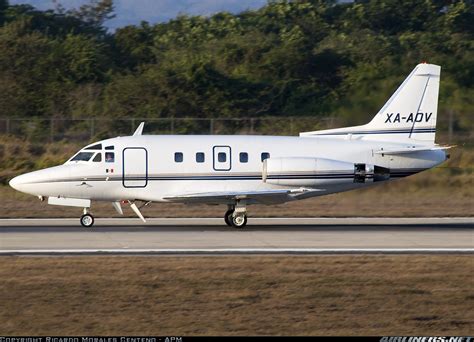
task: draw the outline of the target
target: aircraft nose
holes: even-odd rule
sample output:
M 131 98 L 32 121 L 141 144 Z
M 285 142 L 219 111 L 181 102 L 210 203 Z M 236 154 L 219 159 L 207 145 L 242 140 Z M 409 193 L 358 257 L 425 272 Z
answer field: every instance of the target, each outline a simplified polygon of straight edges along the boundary
M 10 180 L 9 185 L 14 189 L 21 192 L 34 195 L 39 195 L 38 191 L 39 189 L 37 184 L 34 184 L 38 181 L 43 179 L 42 175 L 43 171 L 35 171 L 33 172 L 27 173 L 17 176 Z
M 17 176 L 15 177 L 9 181 L 9 185 L 14 189 L 20 191 L 19 189 L 19 185 L 20 187 L 22 182 L 21 180 L 21 176 Z
M 18 191 L 25 192 L 25 186 L 28 177 L 25 175 L 20 175 L 15 177 L 9 181 L 9 185 L 14 189 Z
M 16 190 L 25 193 L 37 196 L 50 196 L 50 193 L 55 193 L 51 182 L 56 179 L 60 179 L 68 174 L 68 168 L 63 165 L 44 169 L 23 174 L 16 177 L 10 180 L 9 185 Z

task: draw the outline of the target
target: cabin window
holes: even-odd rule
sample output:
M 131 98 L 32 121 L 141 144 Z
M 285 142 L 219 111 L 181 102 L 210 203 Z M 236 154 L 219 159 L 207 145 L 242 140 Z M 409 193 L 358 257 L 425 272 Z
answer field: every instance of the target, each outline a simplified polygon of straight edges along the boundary
M 92 157 L 94 153 L 92 152 L 79 152 L 78 154 L 71 159 L 71 161 L 89 161 Z
M 200 152 L 196 153 L 196 162 L 199 163 L 203 163 L 205 160 L 205 154 L 203 152 Z
M 85 150 L 101 150 L 102 148 L 102 144 L 95 144 L 97 145 L 90 146 L 85 148 Z
M 108 163 L 114 162 L 114 152 L 106 152 L 105 155 L 105 162 L 110 162 Z
M 248 153 L 244 152 L 241 152 L 239 155 L 239 159 L 241 163 L 247 163 L 248 161 Z
M 261 153 L 261 160 L 262 162 L 267 159 L 270 158 L 270 153 L 266 152 L 262 152 L 264 153 Z
M 219 152 L 218 155 L 218 162 L 223 163 L 225 163 L 227 160 L 227 156 L 225 152 Z
M 181 163 L 182 161 L 183 163 L 183 153 L 179 152 L 177 152 L 174 154 L 174 158 L 175 162 Z
M 114 150 L 114 146 L 107 146 L 106 145 L 105 150 Z
M 99 153 L 97 153 L 93 159 L 93 162 L 101 162 L 102 160 L 102 155 L 99 151 Z

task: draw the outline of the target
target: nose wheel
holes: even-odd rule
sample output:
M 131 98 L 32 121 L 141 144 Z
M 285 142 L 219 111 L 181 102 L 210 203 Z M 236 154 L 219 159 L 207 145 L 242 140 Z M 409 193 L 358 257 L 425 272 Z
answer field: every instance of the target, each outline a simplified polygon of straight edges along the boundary
M 87 213 L 83 215 L 82 215 L 80 219 L 80 222 L 83 227 L 89 228 L 93 226 L 94 222 L 94 218 L 91 214 Z

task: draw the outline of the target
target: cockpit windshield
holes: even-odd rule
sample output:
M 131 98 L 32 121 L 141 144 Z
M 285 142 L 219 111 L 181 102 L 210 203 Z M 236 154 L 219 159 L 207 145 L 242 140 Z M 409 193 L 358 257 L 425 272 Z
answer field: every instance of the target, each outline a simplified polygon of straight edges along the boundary
M 94 154 L 94 152 L 79 152 L 78 154 L 73 157 L 70 161 L 89 161 L 92 157 Z

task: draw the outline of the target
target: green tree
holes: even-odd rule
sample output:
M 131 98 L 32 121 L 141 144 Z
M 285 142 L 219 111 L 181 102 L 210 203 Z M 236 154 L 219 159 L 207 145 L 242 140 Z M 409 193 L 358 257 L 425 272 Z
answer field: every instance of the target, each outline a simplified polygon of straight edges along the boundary
M 261 9 L 234 14 L 223 12 L 206 17 L 181 15 L 167 22 L 123 27 L 109 33 L 103 24 L 113 16 L 113 0 L 91 0 L 80 8 L 67 10 L 58 1 L 56 10 L 40 11 L 29 5 L 9 5 L 7 1 L 0 1 L 0 111 L 10 116 L 48 117 L 53 116 L 69 117 L 94 116 L 111 120 L 117 117 L 215 117 L 299 115 L 327 116 L 335 113 L 347 123 L 360 124 L 370 119 L 411 69 L 422 60 L 442 65 L 443 77 L 440 106 L 440 119 L 445 111 L 456 110 L 457 124 L 460 130 L 474 130 L 471 107 L 474 89 L 474 2 L 470 0 L 362 0 L 346 3 L 328 0 L 271 1 Z
M 114 5 L 113 0 L 89 0 L 89 2 L 80 6 L 78 9 L 75 8 L 68 10 L 65 9 L 60 0 L 52 0 L 56 5 L 56 10 L 58 13 L 63 14 L 74 17 L 78 19 L 82 22 L 93 27 L 98 29 L 102 29 L 106 21 L 115 18 L 114 9 Z
M 5 16 L 5 10 L 9 7 L 9 3 L 8 0 L 0 0 L 0 26 L 3 25 Z

